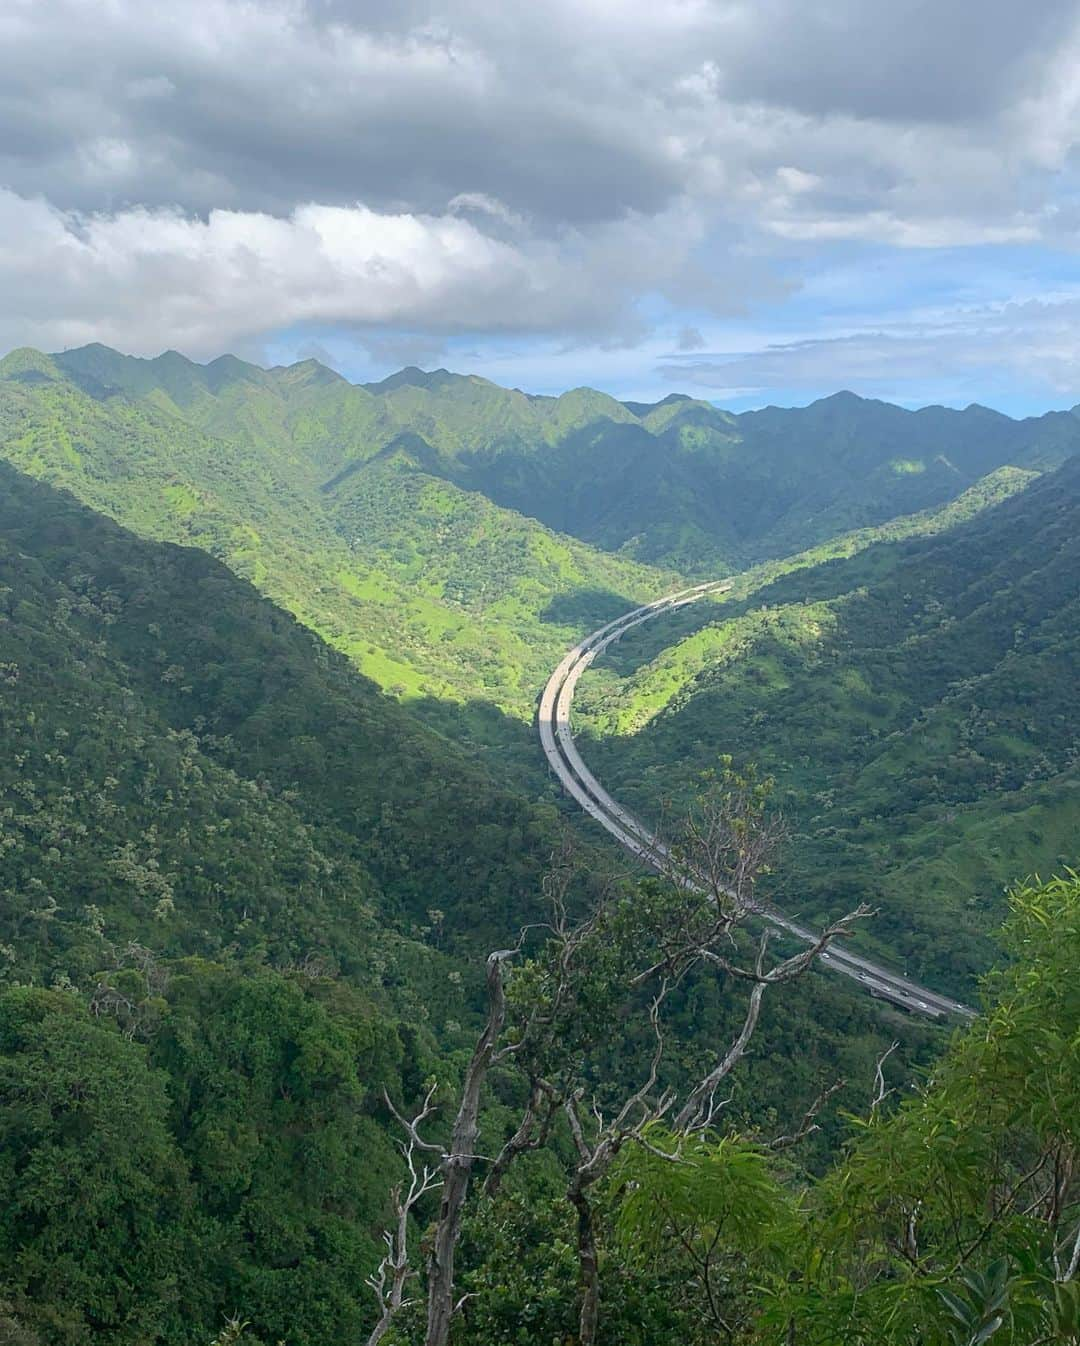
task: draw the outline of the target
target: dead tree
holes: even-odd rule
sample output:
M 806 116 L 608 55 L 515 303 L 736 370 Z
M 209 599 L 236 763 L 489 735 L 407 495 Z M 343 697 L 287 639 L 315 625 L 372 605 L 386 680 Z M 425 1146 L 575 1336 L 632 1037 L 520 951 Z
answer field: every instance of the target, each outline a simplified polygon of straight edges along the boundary
M 408 1121 L 387 1098 L 388 1107 L 407 1133 L 406 1158 L 414 1172 L 411 1154 L 421 1151 L 440 1156 L 424 1191 L 441 1186 L 442 1197 L 426 1267 L 428 1308 L 425 1346 L 446 1346 L 454 1310 L 455 1254 L 461 1230 L 462 1214 L 474 1161 L 482 1087 L 496 1054 L 496 1048 L 506 1020 L 504 965 L 518 950 L 514 949 L 495 951 L 487 958 L 486 977 L 488 1006 L 486 1019 L 465 1073 L 448 1148 L 424 1138 L 418 1129 L 431 1113 L 431 1090 L 419 1115 Z M 400 1297 L 396 1306 L 391 1305 L 395 1276 L 402 1276 L 402 1286 L 410 1273 L 405 1238 L 399 1248 L 394 1235 L 390 1258 L 379 1271 L 390 1278 L 389 1296 L 384 1289 L 380 1303 L 391 1307 L 390 1318 L 403 1306 Z M 368 1346 L 373 1346 L 387 1328 L 377 1329 Z M 406 1217 L 399 1215 L 399 1229 Z
M 566 1092 L 562 1106 L 576 1153 L 566 1196 L 576 1213 L 580 1292 L 578 1341 L 581 1346 L 592 1346 L 595 1340 L 600 1308 L 599 1265 L 591 1191 L 606 1175 L 615 1157 L 628 1144 L 640 1144 L 673 1163 L 680 1160 L 679 1140 L 713 1128 L 719 1108 L 715 1095 L 745 1054 L 758 1021 L 764 991 L 801 975 L 831 942 L 849 930 L 853 916 L 829 926 L 814 945 L 770 967 L 766 966 L 769 937 L 763 934 L 753 966 L 746 968 L 733 964 L 708 943 L 698 947 L 696 959 L 688 946 L 680 945 L 675 964 L 682 971 L 663 977 L 647 1012 L 654 1043 L 645 1081 L 631 1093 L 609 1119 L 595 1103 L 587 1110 L 583 1109 L 584 1087 Z M 660 1012 L 674 984 L 695 963 L 716 961 L 733 975 L 753 982 L 742 1025 L 709 1069 L 691 1084 L 677 1112 L 675 1091 L 659 1084 L 667 1044 Z M 669 1117 L 676 1146 L 671 1152 L 653 1149 L 647 1137 L 652 1126 Z M 799 1137 L 807 1135 L 823 1099 L 819 1099 L 800 1129 Z
M 770 966 L 767 934 L 747 964 L 741 927 L 757 908 L 753 891 L 757 876 L 771 864 L 783 835 L 783 823 L 765 813 L 766 783 L 727 772 L 690 812 L 679 840 L 658 850 L 662 882 L 602 887 L 583 917 L 572 916 L 570 896 L 581 866 L 563 853 L 545 884 L 551 911 L 549 922 L 522 933 L 516 948 L 493 953 L 487 960 L 487 1016 L 464 1078 L 448 1148 L 421 1137 L 418 1118 L 410 1121 L 394 1110 L 415 1150 L 436 1154 L 442 1199 L 426 1267 L 428 1312 L 425 1346 L 446 1346 L 455 1305 L 455 1252 L 475 1161 L 481 1090 L 492 1066 L 512 1066 L 526 1089 L 520 1121 L 490 1165 L 483 1191 L 494 1197 L 510 1165 L 521 1154 L 545 1145 L 555 1125 L 565 1124 L 573 1147 L 566 1196 L 576 1214 L 580 1287 L 579 1346 L 594 1346 L 600 1308 L 599 1264 L 593 1194 L 622 1148 L 631 1143 L 648 1146 L 648 1129 L 666 1117 L 676 1138 L 710 1129 L 717 1113 L 716 1092 L 747 1051 L 766 990 L 804 973 L 834 939 L 847 933 L 862 909 L 828 927 L 811 947 Z M 709 970 L 751 987 L 741 1027 L 679 1100 L 670 1085 L 663 1085 L 666 1045 L 662 1011 L 670 994 L 690 974 Z M 601 1059 L 629 1015 L 646 1014 L 653 1046 L 642 1082 L 606 1112 L 592 1097 L 590 1063 Z M 505 963 L 538 934 L 542 944 L 511 981 L 508 1008 Z M 399 1259 L 396 1244 L 384 1270 L 391 1296 Z M 678 1162 L 678 1148 L 664 1157 Z
M 409 1223 L 415 1208 L 429 1192 L 439 1187 L 443 1183 L 438 1169 L 417 1166 L 418 1129 L 432 1113 L 436 1085 L 429 1088 L 419 1112 L 406 1124 L 407 1140 L 399 1144 L 408 1169 L 408 1185 L 400 1184 L 391 1192 L 395 1224 L 383 1234 L 387 1250 L 375 1272 L 366 1280 L 376 1297 L 380 1316 L 367 1341 L 367 1346 L 376 1346 L 388 1330 L 395 1316 L 403 1309 L 411 1306 L 416 1301 L 404 1298 L 406 1285 L 417 1273 L 411 1262 L 408 1243 Z
M 592 1193 L 626 1144 L 649 1145 L 648 1130 L 665 1118 L 676 1139 L 676 1149 L 662 1157 L 679 1162 L 678 1140 L 712 1128 L 717 1112 L 716 1093 L 746 1053 L 757 1024 L 765 991 L 802 975 L 836 938 L 843 937 L 866 909 L 861 908 L 825 929 L 814 944 L 770 966 L 768 931 L 762 936 L 750 965 L 739 958 L 742 925 L 756 908 L 753 891 L 756 878 L 773 862 L 784 834 L 783 822 L 766 814 L 768 783 L 727 772 L 689 813 L 679 839 L 658 849 L 658 868 L 669 883 L 639 888 L 627 904 L 608 893 L 584 922 L 569 922 L 563 904 L 555 907 L 547 953 L 546 1013 L 534 1014 L 522 1032 L 519 1064 L 529 1072 L 530 1094 L 521 1125 L 503 1149 L 516 1153 L 539 1144 L 557 1108 L 565 1118 L 576 1156 L 569 1175 L 567 1197 L 576 1215 L 580 1291 L 578 1340 L 581 1346 L 593 1346 L 600 1310 L 599 1262 Z M 643 1082 L 606 1116 L 597 1102 L 585 1107 L 586 1085 L 563 1065 L 577 1034 L 603 1050 L 604 1028 L 594 1023 L 585 1029 L 569 1021 L 602 967 L 614 979 L 610 999 L 619 1005 L 612 1023 L 641 1005 L 641 996 L 652 986 L 647 1013 L 653 1046 Z M 682 1100 L 661 1083 L 666 1045 L 662 1011 L 670 992 L 694 971 L 711 971 L 751 986 L 741 1027 L 700 1077 L 689 1084 Z M 807 1134 L 814 1118 L 810 1115 L 800 1133 Z M 494 1169 L 488 1185 L 499 1181 Z
M 474 1161 L 482 1087 L 496 1052 L 496 1046 L 505 1022 L 506 1006 L 503 973 L 505 960 L 513 956 L 516 950 L 502 950 L 490 954 L 487 961 L 488 1016 L 466 1071 L 448 1152 L 442 1157 L 443 1193 L 435 1234 L 428 1260 L 428 1312 L 426 1346 L 446 1346 L 454 1307 L 454 1259 L 461 1228 L 462 1213 Z

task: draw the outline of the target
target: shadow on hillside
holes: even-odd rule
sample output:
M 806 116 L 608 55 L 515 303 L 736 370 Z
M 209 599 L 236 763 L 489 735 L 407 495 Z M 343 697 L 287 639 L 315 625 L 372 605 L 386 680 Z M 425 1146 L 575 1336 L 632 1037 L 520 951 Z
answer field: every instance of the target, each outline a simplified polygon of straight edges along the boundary
M 542 622 L 579 629 L 585 634 L 638 606 L 638 602 L 608 589 L 594 588 L 583 588 L 555 596 L 545 609 L 539 614 Z

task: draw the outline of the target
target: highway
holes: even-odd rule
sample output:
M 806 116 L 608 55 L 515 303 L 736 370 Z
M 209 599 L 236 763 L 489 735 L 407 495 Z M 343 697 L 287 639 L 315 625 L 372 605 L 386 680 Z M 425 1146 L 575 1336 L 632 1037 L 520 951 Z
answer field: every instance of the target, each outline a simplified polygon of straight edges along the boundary
M 610 834 L 647 866 L 661 869 L 668 851 L 659 838 L 607 793 L 580 756 L 571 731 L 570 716 L 575 686 L 590 664 L 625 632 L 709 594 L 730 590 L 731 581 L 716 581 L 677 592 L 634 609 L 590 634 L 567 653 L 545 685 L 539 702 L 538 723 L 542 752 L 567 793 Z M 850 978 L 873 996 L 930 1018 L 952 1017 L 969 1020 L 977 1016 L 974 1010 L 834 944 L 819 959 L 824 966 Z M 817 935 L 770 904 L 754 904 L 753 913 L 798 940 L 813 944 Z

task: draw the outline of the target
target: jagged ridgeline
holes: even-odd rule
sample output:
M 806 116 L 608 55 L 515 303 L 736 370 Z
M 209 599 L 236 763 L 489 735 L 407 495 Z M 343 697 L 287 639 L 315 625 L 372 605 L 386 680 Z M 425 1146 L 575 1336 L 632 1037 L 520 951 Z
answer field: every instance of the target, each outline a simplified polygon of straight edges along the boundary
M 506 744 L 523 741 L 489 706 L 526 720 L 546 672 L 576 635 L 689 576 L 712 576 L 948 501 L 1003 465 L 1036 472 L 1055 465 L 1080 445 L 1080 420 L 1068 413 L 1017 422 L 984 409 L 907 411 L 843 394 L 798 411 L 768 410 L 736 417 L 680 395 L 646 407 L 580 388 L 558 398 L 530 396 L 474 377 L 406 370 L 378 385 L 354 386 L 314 361 L 266 371 L 228 356 L 201 367 L 174 353 L 143 361 L 93 345 L 50 357 L 22 350 L 0 363 L 0 454 L 147 535 L 204 546 L 317 631 L 384 687 L 416 699 L 438 723 L 446 699 L 471 706 L 474 735 Z
M 82 500 L 147 536 L 188 543 L 210 551 L 339 649 L 385 689 L 408 696 L 441 723 L 445 701 L 470 707 L 479 738 L 524 741 L 537 686 L 577 632 L 675 584 L 676 577 L 597 550 L 436 474 L 423 439 L 394 408 L 396 396 L 356 388 L 314 363 L 267 372 L 228 358 L 203 368 L 174 355 L 148 362 L 127 359 L 100 347 L 51 358 L 21 351 L 0 364 L 0 454 L 28 472 L 69 488 Z M 516 724 L 504 725 L 499 710 L 516 716 Z M 421 431 L 431 417 L 415 417 Z

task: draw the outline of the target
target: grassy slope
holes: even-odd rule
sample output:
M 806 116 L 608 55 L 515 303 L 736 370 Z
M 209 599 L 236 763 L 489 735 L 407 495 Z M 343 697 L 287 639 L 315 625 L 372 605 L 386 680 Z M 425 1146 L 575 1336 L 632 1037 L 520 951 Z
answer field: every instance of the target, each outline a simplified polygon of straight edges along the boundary
M 157 397 L 210 434 L 245 437 L 250 444 L 326 481 L 355 468 L 393 445 L 402 445 L 425 470 L 603 549 L 692 574 L 722 573 L 822 542 L 836 534 L 948 502 L 990 472 L 1005 466 L 1046 470 L 1080 448 L 1080 419 L 1060 412 L 1018 422 L 978 406 L 959 412 L 937 407 L 914 412 L 842 393 L 804 408 L 731 415 L 700 401 L 675 395 L 654 406 L 622 404 L 592 389 L 575 389 L 558 398 L 534 397 L 474 377 L 406 370 L 379 384 L 356 388 L 312 362 L 267 372 L 227 358 L 203 368 L 174 355 L 140 362 L 94 346 L 56 358 L 90 389 L 119 388 L 136 397 Z
M 41 930 L 46 948 L 66 923 L 79 928 L 84 908 L 97 905 L 126 935 L 150 940 L 161 952 L 216 952 L 236 942 L 286 958 L 317 949 L 358 966 L 366 961 L 373 912 L 411 931 L 432 907 L 445 910 L 447 927 L 480 940 L 504 938 L 532 903 L 556 833 L 556 811 L 505 791 L 455 745 L 421 724 L 302 627 L 201 551 L 145 542 L 58 492 L 0 463 L 0 659 L 4 678 L 0 722 L 4 743 L 0 782 L 5 807 L 4 868 L 10 943 L 27 936 L 26 902 L 57 912 Z
M 999 506 L 937 537 L 880 543 L 848 558 L 776 573 L 774 567 L 740 585 L 721 610 L 684 616 L 682 633 L 670 626 L 627 637 L 603 673 L 582 685 L 582 719 L 597 740 L 586 749 L 603 779 L 648 812 L 665 793 L 677 796 L 724 751 L 757 761 L 775 775 L 798 837 L 777 887 L 790 905 L 818 915 L 865 897 L 882 907 L 873 929 L 885 944 L 908 954 L 911 967 L 957 987 L 989 957 L 983 932 L 999 920 L 1003 887 L 1014 879 L 1074 862 L 1080 803 L 1075 717 L 1071 710 L 1080 694 L 1080 464 L 1070 463 Z
M 425 477 L 405 453 L 379 453 L 340 476 L 343 456 L 295 443 L 291 433 L 308 417 L 313 397 L 324 413 L 327 393 L 373 402 L 371 394 L 320 374 L 317 366 L 277 373 L 225 370 L 215 393 L 213 370 L 169 360 L 151 379 L 143 362 L 134 361 L 128 396 L 106 391 L 103 369 L 80 370 L 80 388 L 46 358 L 26 352 L 0 365 L 0 453 L 19 468 L 60 486 L 149 537 L 190 543 L 210 551 L 338 648 L 383 686 L 419 699 L 445 722 L 438 703 L 479 701 L 526 722 L 547 671 L 579 633 L 640 598 L 663 591 L 675 578 L 599 552 L 438 479 Z M 474 733 L 518 742 L 526 735 L 479 708 L 470 721 Z M 232 432 L 230 439 L 211 434 L 197 423 Z

